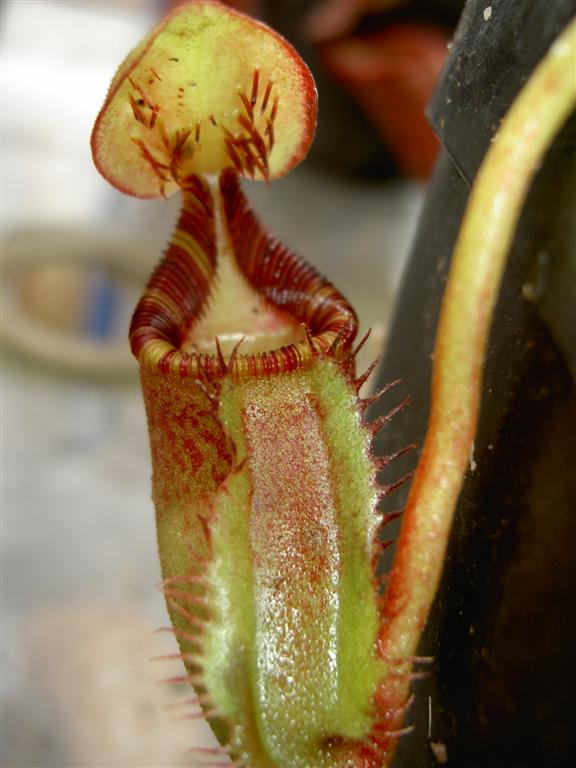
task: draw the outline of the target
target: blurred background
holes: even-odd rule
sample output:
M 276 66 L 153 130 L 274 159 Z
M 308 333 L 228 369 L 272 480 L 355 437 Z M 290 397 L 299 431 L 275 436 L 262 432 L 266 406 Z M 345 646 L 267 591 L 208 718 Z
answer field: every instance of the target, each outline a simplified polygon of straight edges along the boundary
M 11 768 L 161 766 L 195 765 L 188 748 L 211 740 L 201 722 L 177 718 L 194 708 L 173 709 L 190 691 L 155 682 L 180 672 L 177 662 L 151 663 L 150 656 L 176 651 L 170 635 L 153 632 L 167 623 L 162 595 L 155 589 L 160 577 L 156 551 L 146 428 L 135 363 L 128 352 L 127 331 L 131 311 L 172 230 L 180 201 L 143 201 L 125 197 L 110 187 L 93 168 L 89 147 L 90 131 L 114 71 L 129 51 L 174 3 L 147 0 L 9 0 L 2 4 L 2 569 L 2 765 Z M 269 21 L 293 41 L 310 63 L 318 80 L 320 117 L 316 143 L 305 165 L 272 185 L 247 184 L 246 189 L 266 226 L 336 283 L 359 312 L 362 331 L 373 328 L 361 365 L 382 354 L 388 322 L 437 146 L 422 114 L 440 68 L 461 3 L 396 0 L 272 0 L 233 3 Z

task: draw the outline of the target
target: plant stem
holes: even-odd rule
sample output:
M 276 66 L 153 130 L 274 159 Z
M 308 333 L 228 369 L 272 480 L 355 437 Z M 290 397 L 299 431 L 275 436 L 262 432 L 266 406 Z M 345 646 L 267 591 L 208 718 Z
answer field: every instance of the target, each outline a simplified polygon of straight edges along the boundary
M 520 92 L 505 117 L 487 153 L 474 184 L 454 251 L 451 269 L 441 309 L 435 345 L 430 412 L 426 438 L 408 500 L 386 597 L 385 615 L 390 619 L 381 632 L 381 647 L 384 657 L 408 659 L 414 654 L 439 583 L 452 522 L 477 427 L 487 340 L 507 257 L 530 185 L 551 143 L 576 104 L 576 22 L 575 18 L 558 37 Z M 396 695 L 406 694 L 408 682 L 403 680 Z

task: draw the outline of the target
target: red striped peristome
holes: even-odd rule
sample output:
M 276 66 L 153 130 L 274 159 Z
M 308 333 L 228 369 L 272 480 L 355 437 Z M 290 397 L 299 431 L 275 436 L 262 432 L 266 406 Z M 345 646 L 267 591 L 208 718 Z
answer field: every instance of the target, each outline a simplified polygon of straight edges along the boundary
M 183 206 L 177 226 L 164 257 L 152 276 L 134 314 L 130 330 L 132 351 L 142 364 L 155 366 L 163 372 L 178 371 L 181 376 L 200 376 L 207 379 L 217 379 L 230 372 L 235 377 L 268 375 L 305 369 L 317 355 L 332 351 L 338 358 L 349 351 L 357 332 L 357 319 L 355 311 L 342 295 L 310 265 L 266 232 L 251 209 L 242 190 L 238 176 L 234 171 L 228 170 L 221 174 L 219 188 L 222 196 L 226 222 L 238 266 L 247 280 L 268 303 L 283 311 L 305 327 L 307 337 L 302 341 L 261 353 L 233 355 L 227 363 L 221 355 L 185 351 L 181 348 L 185 335 L 202 314 L 210 296 L 217 265 L 214 203 L 206 180 L 199 176 L 192 176 L 182 180 Z
M 164 350 L 157 362 L 160 369 L 166 368 L 166 361 L 174 358 L 186 330 L 198 316 L 209 294 L 210 280 L 215 275 L 216 259 L 216 242 L 214 220 L 213 201 L 205 181 L 196 176 L 183 182 L 183 204 L 176 230 L 165 256 L 154 272 L 143 295 L 136 308 L 130 328 L 130 340 L 133 353 L 138 359 L 159 349 Z M 181 235 L 187 236 L 190 241 L 180 242 Z M 182 365 L 182 374 L 186 375 L 186 366 Z
M 349 346 L 357 333 L 357 319 L 355 311 L 336 289 L 312 267 L 289 250 L 279 241 L 270 237 L 251 209 L 242 191 L 238 177 L 229 171 L 221 176 L 221 188 L 227 220 L 238 264 L 253 287 L 269 301 L 303 323 L 310 331 L 310 343 L 303 345 L 308 352 L 325 353 L 338 337 L 344 347 Z

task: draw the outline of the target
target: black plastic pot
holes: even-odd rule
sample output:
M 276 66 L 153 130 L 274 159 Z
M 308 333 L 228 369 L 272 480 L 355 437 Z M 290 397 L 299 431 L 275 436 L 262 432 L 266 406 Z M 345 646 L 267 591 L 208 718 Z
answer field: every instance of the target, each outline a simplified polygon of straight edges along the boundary
M 446 749 L 447 765 L 456 768 L 518 768 L 530 765 L 566 768 L 576 755 L 576 730 L 574 723 L 576 624 L 576 392 L 575 379 L 576 279 L 569 277 L 576 261 L 576 121 L 573 115 L 555 142 L 534 182 L 516 234 L 490 336 L 479 428 L 474 451 L 475 470 L 468 471 L 451 535 L 442 581 L 421 646 L 421 653 L 436 657 L 429 679 L 415 683 L 416 700 L 410 716 L 415 732 L 401 740 L 393 768 L 432 768 Z M 447 65 L 428 115 L 444 147 L 430 186 L 380 374 L 380 384 L 401 377 L 413 404 L 381 434 L 378 451 L 386 454 L 414 441 L 422 443 L 426 428 L 435 327 L 454 244 L 473 180 L 496 128 L 524 82 L 576 10 L 574 0 L 469 0 L 457 31 Z M 435 754 L 429 743 L 444 745 Z M 404 467 L 393 468 L 396 477 Z

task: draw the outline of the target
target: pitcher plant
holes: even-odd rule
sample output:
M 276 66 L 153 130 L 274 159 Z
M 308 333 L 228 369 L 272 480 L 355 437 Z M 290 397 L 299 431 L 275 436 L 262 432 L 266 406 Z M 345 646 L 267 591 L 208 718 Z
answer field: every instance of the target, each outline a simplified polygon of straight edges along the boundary
M 438 334 L 430 426 L 404 517 L 392 571 L 384 589 L 375 576 L 383 530 L 392 516 L 379 513 L 379 502 L 408 478 L 379 486 L 378 472 L 412 446 L 399 446 L 395 455 L 374 457 L 371 440 L 406 402 L 397 403 L 373 422 L 366 418 L 367 407 L 392 387 L 367 398 L 360 391 L 371 370 L 355 374 L 357 313 L 335 287 L 263 228 L 242 191 L 240 176 L 271 183 L 303 160 L 314 135 L 317 105 L 313 77 L 290 44 L 266 26 L 213 0 L 198 0 L 176 9 L 130 53 L 118 70 L 93 130 L 92 147 L 97 168 L 119 190 L 140 197 L 162 197 L 181 190 L 183 207 L 174 234 L 135 311 L 130 331 L 131 347 L 139 362 L 151 445 L 158 542 L 167 605 L 185 669 L 200 708 L 223 747 L 213 753 L 246 768 L 373 768 L 389 765 L 411 702 L 411 684 L 426 661 L 414 655 L 440 575 L 453 512 L 475 428 L 486 334 L 513 225 L 532 173 L 567 110 L 566 51 L 550 56 L 514 115 L 503 125 L 467 217 L 457 249 Z M 513 154 L 516 165 L 506 194 L 495 208 L 493 190 L 481 197 Z M 511 151 L 529 111 L 534 125 L 528 160 L 524 147 Z M 556 110 L 542 96 L 542 81 L 555 79 Z M 481 233 L 477 223 L 488 215 L 493 224 Z M 574 50 L 574 28 L 563 42 Z

